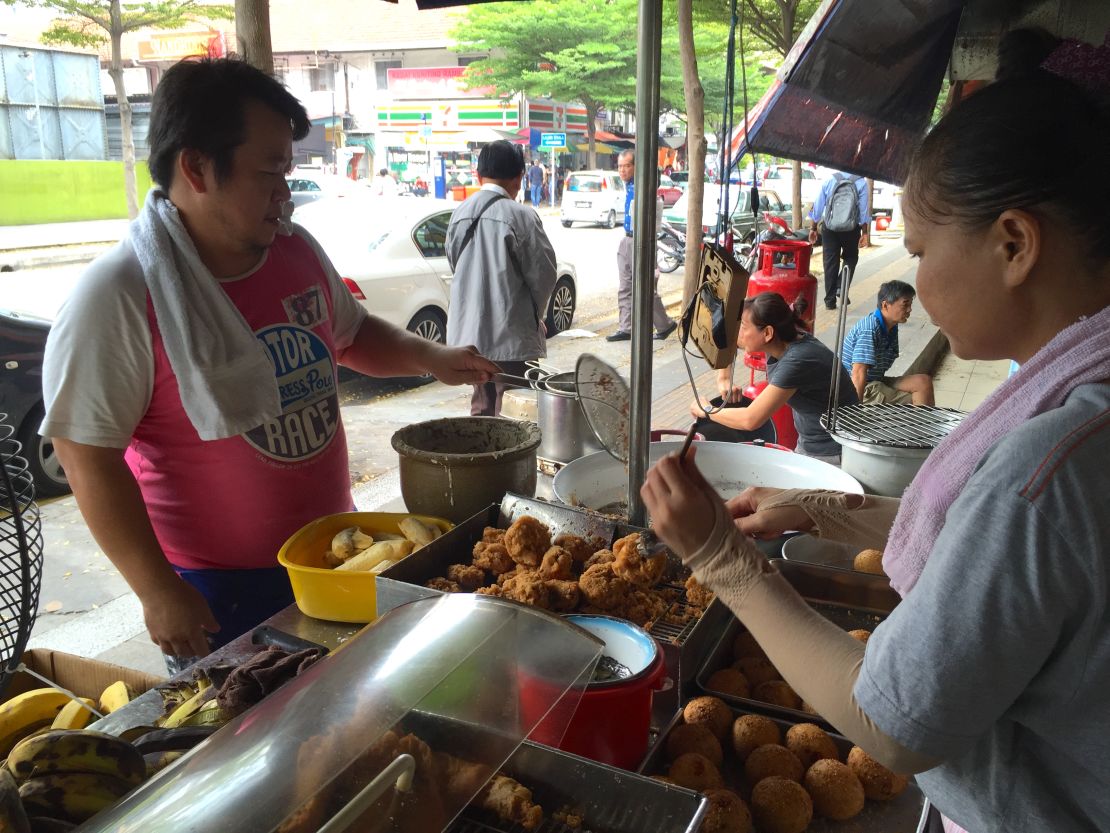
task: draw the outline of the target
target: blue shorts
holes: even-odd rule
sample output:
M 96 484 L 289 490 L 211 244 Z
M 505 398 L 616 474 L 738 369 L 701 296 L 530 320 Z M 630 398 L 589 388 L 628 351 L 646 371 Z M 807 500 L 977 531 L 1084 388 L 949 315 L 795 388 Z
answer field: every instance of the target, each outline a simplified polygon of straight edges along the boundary
M 176 570 L 179 576 L 199 591 L 206 600 L 221 629 L 216 633 L 208 636 L 213 649 L 220 647 L 250 630 L 294 602 L 294 599 L 286 568 L 269 568 L 232 570 Z

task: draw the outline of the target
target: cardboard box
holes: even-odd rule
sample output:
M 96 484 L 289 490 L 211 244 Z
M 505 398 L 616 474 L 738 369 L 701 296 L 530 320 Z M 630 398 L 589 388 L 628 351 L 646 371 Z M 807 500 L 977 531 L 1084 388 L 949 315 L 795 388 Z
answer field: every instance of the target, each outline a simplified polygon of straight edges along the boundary
M 163 682 L 166 678 L 96 660 L 47 649 L 31 649 L 22 655 L 23 664 L 76 695 L 97 700 L 104 689 L 116 681 L 123 680 L 136 696 Z M 44 687 L 45 683 L 33 675 L 20 671 L 10 679 L 4 691 L 0 693 L 0 702 L 27 691 Z

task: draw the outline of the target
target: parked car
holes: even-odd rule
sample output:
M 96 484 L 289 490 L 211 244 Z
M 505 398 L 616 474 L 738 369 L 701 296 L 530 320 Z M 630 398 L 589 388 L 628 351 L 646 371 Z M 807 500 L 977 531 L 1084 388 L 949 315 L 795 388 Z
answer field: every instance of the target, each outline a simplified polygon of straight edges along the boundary
M 320 174 L 310 171 L 294 170 L 286 179 L 294 206 L 300 206 L 327 197 L 363 196 L 366 192 L 366 187 L 348 178 L 334 175 Z
M 888 183 L 875 180 L 872 199 L 871 212 L 873 217 L 881 215 L 889 217 L 893 215 L 896 198 L 896 193 L 901 191 L 901 187 Z
M 762 185 L 774 190 L 780 195 L 787 208 L 792 207 L 791 203 L 793 192 L 793 167 L 789 165 L 772 165 L 767 171 L 762 180 Z M 813 169 L 803 166 L 801 170 L 801 195 L 803 206 L 807 207 L 813 205 L 820 194 L 823 184 Z
M 683 188 L 676 183 L 672 178 L 666 175 L 660 175 L 657 193 L 659 197 L 663 202 L 665 208 L 674 205 L 683 194 Z
M 446 200 L 371 197 L 362 199 L 322 200 L 296 210 L 292 220 L 304 226 L 320 243 L 352 293 L 371 313 L 425 338 L 445 342 L 452 272 L 446 257 L 447 230 L 452 214 L 460 203 Z M 545 320 L 549 337 L 570 328 L 576 307 L 576 271 L 570 263 L 557 263 L 559 277 L 546 311 Z
M 734 236 L 744 243 L 754 239 L 756 224 L 750 206 L 750 187 L 733 184 L 729 186 L 729 213 Z M 718 215 L 722 186 L 707 184 L 703 196 L 703 236 L 714 238 L 719 234 Z M 759 193 L 759 210 L 769 212 L 790 222 L 792 215 L 774 190 L 760 188 Z M 688 201 L 688 191 L 675 205 L 664 211 L 663 220 L 685 234 L 687 229 Z
M 42 371 L 45 346 L 51 323 L 48 319 L 6 309 L 0 309 L 0 415 L 7 415 L 1 420 L 14 430 L 13 438 L 21 444 L 20 455 L 26 460 L 38 496 L 55 496 L 67 493 L 71 490 L 50 440 L 39 436 L 38 429 L 45 414 L 42 385 Z M 7 432 L 0 426 L 0 439 Z
M 595 170 L 573 172 L 568 175 L 561 203 L 560 218 L 563 226 L 569 228 L 575 222 L 586 222 L 612 228 L 623 222 L 625 199 L 625 185 L 616 172 L 610 171 Z

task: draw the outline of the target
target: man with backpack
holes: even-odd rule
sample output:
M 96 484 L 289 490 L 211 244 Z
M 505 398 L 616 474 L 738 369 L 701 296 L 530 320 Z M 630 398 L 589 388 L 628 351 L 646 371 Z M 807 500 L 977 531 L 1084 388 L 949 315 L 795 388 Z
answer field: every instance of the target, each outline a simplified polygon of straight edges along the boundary
M 816 243 L 819 232 L 822 241 L 825 290 L 824 300 L 827 310 L 836 309 L 837 298 L 840 293 L 840 264 L 846 265 L 853 275 L 858 259 L 861 233 L 870 224 L 870 209 L 865 178 L 837 172 L 825 183 L 809 215 L 812 225 L 809 237 L 811 243 Z

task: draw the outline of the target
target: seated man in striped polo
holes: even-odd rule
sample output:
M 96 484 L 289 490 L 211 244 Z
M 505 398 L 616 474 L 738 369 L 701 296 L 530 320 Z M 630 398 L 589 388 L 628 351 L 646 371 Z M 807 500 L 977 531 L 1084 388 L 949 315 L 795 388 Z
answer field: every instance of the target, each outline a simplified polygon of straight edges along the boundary
M 899 355 L 898 325 L 908 321 L 916 293 L 915 289 L 905 282 L 893 280 L 880 285 L 876 310 L 862 319 L 848 332 L 843 342 L 842 363 L 850 374 L 861 404 L 894 404 L 935 405 L 932 378 L 927 374 L 915 374 L 892 378 L 885 375 Z

